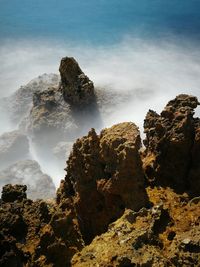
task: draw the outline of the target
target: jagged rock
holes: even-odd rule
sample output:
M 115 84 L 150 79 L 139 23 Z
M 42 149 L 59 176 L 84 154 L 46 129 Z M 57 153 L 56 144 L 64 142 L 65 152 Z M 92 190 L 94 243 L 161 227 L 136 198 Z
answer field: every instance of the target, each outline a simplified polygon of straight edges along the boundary
M 200 203 L 189 205 L 187 196 L 175 194 L 171 189 L 152 188 L 148 188 L 148 194 L 150 199 L 154 205 L 151 209 L 141 209 L 138 213 L 131 210 L 125 210 L 123 216 L 109 226 L 108 231 L 100 236 L 95 237 L 91 244 L 87 246 L 80 252 L 74 255 L 71 262 L 73 267 L 100 266 L 104 267 L 111 266 L 150 266 L 154 267 L 161 266 L 172 266 L 176 267 L 187 266 L 198 266 L 200 259 L 200 250 L 199 233 L 200 229 L 199 220 Z
M 200 120 L 193 117 L 193 110 L 198 104 L 196 97 L 181 95 L 169 102 L 164 111 L 159 115 L 151 110 L 148 114 L 144 123 L 147 136 L 145 141 L 146 149 L 140 150 L 141 143 L 138 128 L 132 123 L 121 123 L 102 131 L 98 136 L 93 128 L 87 135 L 75 142 L 67 164 L 67 175 L 61 183 L 57 192 L 56 203 L 52 200 L 44 201 L 32 201 L 26 198 L 25 187 L 7 185 L 3 190 L 3 195 L 0 201 L 0 266 L 22 266 L 39 267 L 46 266 L 50 267 L 83 266 L 150 266 L 154 267 L 161 266 L 188 267 L 199 266 L 200 258 L 200 228 L 199 217 L 200 211 L 199 168 Z
M 58 86 L 60 79 L 58 75 L 56 74 L 44 74 L 32 80 L 27 84 L 25 86 L 21 86 L 17 91 L 10 96 L 7 97 L 0 100 L 0 106 L 4 108 L 5 112 L 10 114 L 9 115 L 10 119 L 15 125 L 20 123 L 29 113 L 32 106 L 32 100 L 34 92 L 39 91 L 43 91 L 53 86 Z
M 43 201 L 31 201 L 24 196 L 26 187 L 20 186 L 15 186 L 7 185 L 3 190 L 2 200 L 0 202 L 0 226 L 1 232 L 0 237 L 0 245 L 1 249 L 0 258 L 0 266 L 12 267 L 15 266 L 22 266 L 39 267 L 48 266 L 63 267 L 70 266 L 70 259 L 78 250 L 82 248 L 83 244 L 78 228 L 78 224 L 72 209 L 64 212 L 52 201 L 47 203 Z
M 198 118 L 197 117 L 194 121 L 195 127 L 195 132 L 194 134 L 195 136 L 193 140 L 193 144 L 191 152 L 191 154 L 190 169 L 188 175 L 188 184 L 190 192 L 191 194 L 196 196 L 200 196 L 200 168 L 199 164 L 200 160 L 200 119 Z
M 14 164 L 9 166 L 7 169 L 0 171 L 0 188 L 7 184 L 22 184 L 20 185 L 26 184 L 28 189 L 27 191 L 28 193 L 28 197 L 32 199 L 46 199 L 55 197 L 55 190 L 56 192 L 55 186 L 50 176 L 47 175 L 42 172 L 40 167 L 38 163 L 36 161 L 32 160 L 26 160 L 22 161 L 19 161 Z
M 174 100 L 170 101 L 160 115 L 151 110 L 148 112 L 144 122 L 144 128 L 146 135 L 144 143 L 146 147 L 143 167 L 144 167 L 148 179 L 151 183 L 158 184 L 175 188 L 180 191 L 189 190 L 191 185 L 190 181 L 196 179 L 196 185 L 199 185 L 196 189 L 200 195 L 200 184 L 198 176 L 200 172 L 196 172 L 198 168 L 197 158 L 199 158 L 199 149 L 198 151 L 199 143 L 199 126 L 200 124 L 199 119 L 193 119 L 194 109 L 199 104 L 196 97 L 185 95 L 179 95 Z
M 60 189 L 58 190 L 57 201 L 60 202 L 65 198 L 73 196 L 74 202 L 82 233 L 87 243 L 96 235 L 105 231 L 109 223 L 115 220 L 122 215 L 126 207 L 137 210 L 144 206 L 148 203 L 146 194 L 144 188 L 144 180 L 141 161 L 139 153 L 139 149 L 141 144 L 138 128 L 132 123 L 123 123 L 114 126 L 108 129 L 103 130 L 99 136 L 96 133 L 93 128 L 88 135 L 78 140 L 74 145 L 68 161 L 67 169 L 67 175 Z
M 14 202 L 16 200 L 23 201 L 21 200 L 26 199 L 26 194 L 27 186 L 25 185 L 16 185 L 12 186 L 11 184 L 8 184 L 4 186 L 2 192 L 2 201 L 5 202 Z
M 40 92 L 35 92 L 33 98 L 33 107 L 32 107 L 29 119 L 29 123 L 28 127 L 33 134 L 37 137 L 42 138 L 42 142 L 45 141 L 46 135 L 48 135 L 48 142 L 51 143 L 51 139 L 55 139 L 57 142 L 63 139 L 63 136 L 67 134 L 68 139 L 74 135 L 77 130 L 78 126 L 77 126 L 71 110 L 70 105 L 65 102 L 60 91 L 56 88 L 48 88 L 50 89 Z
M 61 90 L 62 90 L 65 101 L 73 105 L 77 105 L 80 107 L 81 105 L 85 105 L 89 104 L 94 101 L 94 87 L 92 81 L 90 81 L 88 77 L 83 73 L 75 59 L 70 57 L 66 57 L 61 60 L 59 71 L 60 71 L 61 79 Z
M 16 161 L 28 158 L 30 157 L 29 152 L 29 142 L 27 137 L 23 134 L 16 130 L 15 131 L 4 133 L 4 134 L 0 136 L 0 167 L 1 169 L 6 167 L 10 164 L 14 163 Z

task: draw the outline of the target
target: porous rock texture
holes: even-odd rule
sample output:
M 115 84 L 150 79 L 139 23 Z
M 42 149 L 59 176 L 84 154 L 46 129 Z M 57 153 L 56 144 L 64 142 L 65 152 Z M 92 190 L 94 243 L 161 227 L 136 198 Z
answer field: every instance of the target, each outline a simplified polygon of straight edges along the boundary
M 106 267 L 151 266 L 196 267 L 200 266 L 200 223 L 199 128 L 199 119 L 193 117 L 195 108 L 198 102 L 196 97 L 185 95 L 179 95 L 173 100 L 169 102 L 161 115 L 149 110 L 144 125 L 146 135 L 145 144 L 146 148 L 140 149 L 141 143 L 138 128 L 132 122 L 121 123 L 104 130 L 98 135 L 93 129 L 85 136 L 76 141 L 67 162 L 67 175 L 61 183 L 57 193 L 56 201 L 31 201 L 26 198 L 26 187 L 6 185 L 3 190 L 0 213 L 0 247 L 0 265 L 7 267 L 13 266 L 36 267 L 58 267 L 62 266 L 89 267 L 97 266 Z
M 65 100 L 73 105 L 77 105 L 80 107 L 81 105 L 85 105 L 89 104 L 94 101 L 94 87 L 93 82 L 89 80 L 89 79 L 83 72 L 79 66 L 79 65 L 75 59 L 71 57 L 64 57 L 66 58 L 62 58 L 59 69 L 61 77 L 61 89 Z
M 46 266 L 51 267 L 55 266 L 62 267 L 70 266 L 70 259 L 74 253 L 82 248 L 83 244 L 80 233 L 79 234 L 78 224 L 72 208 L 65 211 L 55 204 L 53 200 L 46 202 L 39 200 L 34 202 L 31 200 L 26 198 L 26 186 L 18 185 L 12 186 L 7 184 L 3 189 L 2 194 L 0 214 L 0 266 L 9 267 L 19 267 L 23 266 L 30 267 L 41 267 Z
M 106 231 L 108 224 L 115 220 L 123 214 L 125 207 L 131 208 L 134 210 L 138 210 L 147 204 L 147 196 L 144 187 L 144 178 L 142 168 L 142 164 L 139 153 L 141 142 L 138 128 L 132 123 L 122 123 L 104 130 L 98 136 L 93 128 L 87 136 L 77 140 L 73 147 L 73 150 L 67 163 L 67 174 L 64 183 L 58 192 L 57 199 L 59 203 L 64 198 L 72 195 L 78 218 L 80 222 L 82 235 L 86 243 L 90 242 L 96 235 Z
M 199 215 L 200 209 L 200 201 L 196 202 L 188 202 L 188 198 L 182 195 L 178 195 L 170 189 L 153 188 L 148 188 L 147 192 L 154 205 L 152 208 L 148 209 L 143 208 L 137 212 L 129 209 L 125 210 L 123 216 L 113 223 L 109 225 L 108 231 L 100 236 L 95 237 L 91 244 L 87 246 L 80 252 L 74 255 L 71 262 L 73 267 L 95 267 L 99 266 L 106 267 L 123 267 L 139 266 L 143 267 L 148 266 L 158 267 L 171 266 L 175 267 L 200 266 L 200 219 Z
M 200 143 L 200 119 L 193 117 L 195 109 L 199 103 L 196 97 L 182 94 L 178 96 L 173 100 L 168 103 L 160 115 L 150 109 L 147 114 L 144 123 L 144 131 L 146 134 L 146 138 L 144 141 L 146 148 L 143 162 L 144 162 L 143 166 L 149 181 L 154 184 L 166 186 L 169 186 L 180 192 L 184 192 L 186 191 L 192 194 L 200 194 L 200 167 L 199 163 L 200 155 L 199 149 Z

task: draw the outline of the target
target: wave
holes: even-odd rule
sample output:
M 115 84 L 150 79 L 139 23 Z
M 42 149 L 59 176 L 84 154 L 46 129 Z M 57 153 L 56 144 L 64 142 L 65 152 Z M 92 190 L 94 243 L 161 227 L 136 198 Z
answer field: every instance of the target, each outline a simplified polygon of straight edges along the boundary
M 177 94 L 184 93 L 195 95 L 200 99 L 200 62 L 199 55 L 200 49 L 198 43 L 191 43 L 187 40 L 181 43 L 174 39 L 160 41 L 139 39 L 126 36 L 121 42 L 113 45 L 101 45 L 97 46 L 76 44 L 68 42 L 57 42 L 50 40 L 19 40 L 14 42 L 14 40 L 8 40 L 0 43 L 0 63 L 1 67 L 0 80 L 0 97 L 8 96 L 21 86 L 27 83 L 35 77 L 44 73 L 58 73 L 60 59 L 65 56 L 74 56 L 83 70 L 100 90 L 105 90 L 109 91 L 107 103 L 111 106 L 111 111 L 109 115 L 102 113 L 103 127 L 108 127 L 115 123 L 126 121 L 132 121 L 139 125 L 141 132 L 144 118 L 149 108 L 160 112 L 167 101 L 174 98 Z M 10 130 L 6 118 L 6 114 L 2 115 L 2 129 Z M 46 172 L 51 175 L 48 171 L 48 164 L 42 164 L 45 168 Z M 118 99 L 112 99 L 112 92 L 117 93 L 113 95 Z M 112 106 L 113 100 L 117 105 Z M 58 179 L 53 180 L 58 184 Z M 199 109 L 197 109 L 197 115 L 199 115 Z

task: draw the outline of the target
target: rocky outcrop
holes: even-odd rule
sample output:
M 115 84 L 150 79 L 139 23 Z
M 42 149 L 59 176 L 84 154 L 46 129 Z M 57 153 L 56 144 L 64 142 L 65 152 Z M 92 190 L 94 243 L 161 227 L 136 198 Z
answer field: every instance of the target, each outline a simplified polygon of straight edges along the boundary
M 188 267 L 199 266 L 200 258 L 200 197 L 199 178 L 200 160 L 199 147 L 200 118 L 194 118 L 194 109 L 199 104 L 196 97 L 185 95 L 179 95 L 174 100 L 170 101 L 160 115 L 153 111 L 148 112 L 144 124 L 146 135 L 145 148 L 141 148 L 141 143 L 139 131 L 136 125 L 130 122 L 117 124 L 110 128 L 102 130 L 99 135 L 92 128 L 87 136 L 82 137 L 75 142 L 68 160 L 66 169 L 67 173 L 57 192 L 56 201 L 52 200 L 45 201 L 39 200 L 33 201 L 26 198 L 26 187 L 8 185 L 3 188 L 2 197 L 0 201 L 0 265 L 5 266 L 56 267 L 77 266 L 144 266 L 161 266 Z M 61 142 L 58 151 L 62 148 L 65 144 Z
M 23 185 L 23 184 L 27 185 L 27 193 L 29 198 L 34 199 L 47 199 L 55 197 L 55 195 L 56 189 L 51 177 L 41 171 L 41 169 L 39 165 L 36 161 L 32 160 L 22 160 L 24 161 L 19 161 L 15 163 L 7 168 L 1 171 L 0 172 L 0 188 L 7 184 L 19 184 Z
M 41 153 L 40 148 L 43 147 L 49 155 L 59 142 L 72 142 L 79 136 L 88 131 L 92 126 L 96 127 L 100 127 L 101 121 L 97 105 L 93 84 L 85 74 L 83 73 L 75 59 L 66 57 L 61 60 L 60 66 L 59 71 L 60 69 L 61 79 L 60 86 L 54 87 L 49 87 L 48 89 L 35 91 L 33 95 L 33 105 L 29 116 L 19 125 L 32 136 L 33 141 L 36 146 L 39 153 Z
M 150 266 L 155 267 L 160 266 L 172 266 L 176 267 L 187 266 L 199 266 L 200 258 L 200 242 L 199 238 L 200 230 L 199 220 L 200 202 L 196 203 L 189 203 L 187 197 L 182 195 L 178 195 L 169 189 L 148 188 L 147 192 L 154 205 L 151 209 L 141 209 L 138 213 L 131 210 L 125 210 L 123 216 L 109 226 L 108 231 L 100 236 L 95 237 L 91 244 L 87 246 L 80 252 L 74 255 L 71 262 L 73 267 L 100 266 L 104 267 L 111 266 Z
M 0 106 L 3 108 L 4 112 L 8 113 L 11 121 L 13 124 L 17 125 L 26 117 L 27 117 L 31 109 L 32 105 L 33 94 L 37 91 L 43 91 L 48 89 L 48 88 L 53 86 L 56 87 L 58 86 L 60 79 L 58 75 L 54 74 L 44 74 L 32 80 L 28 83 L 26 85 L 22 86 L 15 92 L 12 95 L 2 99 L 0 99 Z
M 64 212 L 64 211 L 55 205 L 53 201 L 47 203 L 41 200 L 34 202 L 26 198 L 26 186 L 14 186 L 8 185 L 3 188 L 0 213 L 0 230 L 1 228 L 0 241 L 1 252 L 0 255 L 0 266 L 10 267 L 17 266 L 41 267 L 48 266 L 56 266 L 63 267 L 70 266 L 70 260 L 74 253 L 82 248 L 83 244 L 78 228 L 78 224 L 72 209 Z
M 199 157 L 199 138 L 200 120 L 193 117 L 195 109 L 199 103 L 196 97 L 185 95 L 179 95 L 174 100 L 170 101 L 160 115 L 151 110 L 148 112 L 144 122 L 144 130 L 146 134 L 146 139 L 143 141 L 146 147 L 143 166 L 149 181 L 154 184 L 165 186 L 169 186 L 179 191 L 191 191 L 191 193 L 200 193 L 199 179 L 197 178 L 200 174 L 197 160 Z M 196 179 L 194 188 L 192 185 Z
M 61 77 L 61 88 L 65 101 L 73 105 L 77 105 L 79 108 L 83 105 L 85 106 L 94 102 L 94 87 L 93 82 L 89 80 L 89 79 L 83 72 L 74 58 L 70 57 L 66 57 L 61 60 L 61 61 L 59 69 Z
M 65 133 L 69 139 L 74 136 L 76 132 L 78 127 L 74 118 L 71 110 L 70 105 L 65 102 L 60 91 L 56 88 L 53 87 L 41 92 L 35 92 L 33 96 L 33 107 L 32 107 L 29 119 L 29 124 L 27 128 L 31 131 L 35 138 L 39 137 L 38 141 L 41 140 L 45 142 L 46 135 L 48 135 L 49 143 L 54 143 L 59 141 L 63 139 Z
M 0 169 L 7 167 L 8 165 L 13 163 L 21 159 L 21 160 L 30 157 L 29 152 L 29 142 L 27 136 L 23 134 L 16 130 L 15 131 L 4 133 L 4 134 L 0 136 Z
M 98 137 L 93 128 L 89 133 L 88 136 L 78 139 L 74 145 L 67 164 L 67 175 L 58 192 L 57 199 L 59 204 L 64 198 L 73 197 L 74 204 L 81 227 L 81 231 L 86 242 L 91 241 L 96 235 L 106 231 L 108 224 L 122 215 L 126 207 L 137 211 L 148 203 L 146 194 L 144 188 L 144 180 L 142 168 L 142 164 L 139 153 L 141 142 L 138 128 L 132 123 L 122 123 L 102 131 Z

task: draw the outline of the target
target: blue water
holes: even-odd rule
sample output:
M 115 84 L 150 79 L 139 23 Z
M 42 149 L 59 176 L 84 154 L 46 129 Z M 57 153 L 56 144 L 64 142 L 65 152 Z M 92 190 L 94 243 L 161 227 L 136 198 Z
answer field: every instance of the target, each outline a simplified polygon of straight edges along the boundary
M 189 39 L 200 40 L 200 0 L 95 0 L 15 0 L 0 0 L 0 40 L 7 38 L 39 38 L 66 39 L 74 41 L 98 43 L 104 43 L 115 42 L 119 40 L 124 36 L 129 35 L 151 38 L 166 38 L 171 35 L 182 38 L 188 37 Z

